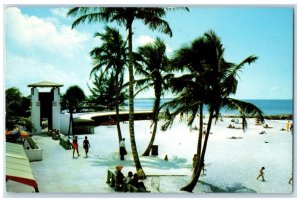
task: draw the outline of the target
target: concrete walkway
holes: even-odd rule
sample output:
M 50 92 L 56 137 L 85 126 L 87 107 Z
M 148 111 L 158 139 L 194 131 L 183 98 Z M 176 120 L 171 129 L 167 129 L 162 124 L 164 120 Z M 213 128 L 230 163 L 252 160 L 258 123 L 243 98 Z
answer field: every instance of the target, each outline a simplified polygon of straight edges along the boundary
M 100 193 L 115 194 L 117 193 L 106 184 L 107 174 L 108 169 L 114 171 L 116 166 L 119 165 L 125 166 L 122 171 L 125 176 L 130 171 L 135 172 L 135 167 L 130 147 L 130 140 L 127 123 L 122 123 L 121 128 L 126 139 L 126 146 L 128 153 L 125 157 L 125 161 L 121 161 L 119 155 L 119 146 L 116 131 L 116 126 L 101 126 L 95 128 L 95 134 L 91 134 L 87 135 L 90 142 L 91 146 L 88 158 L 85 158 L 85 153 L 83 149 L 82 144 L 85 135 L 78 135 L 79 150 L 80 158 L 75 153 L 75 158 L 72 157 L 73 150 L 66 150 L 59 144 L 59 140 L 54 140 L 50 137 L 46 135 L 37 135 L 33 136 L 39 147 L 43 149 L 43 160 L 29 163 L 39 187 L 40 193 L 64 193 L 68 194 L 93 193 L 102 194 Z M 186 175 L 190 173 L 190 164 L 180 159 L 174 159 L 174 161 L 163 161 L 167 147 L 161 146 L 159 156 L 145 157 L 140 156 L 140 160 L 147 175 Z M 149 134 L 151 121 L 136 121 L 136 140 L 140 150 L 145 149 L 150 137 L 144 134 Z M 20 193 L 33 192 L 31 187 L 18 183 L 7 181 L 6 186 L 7 192 L 16 192 Z M 150 187 L 153 182 L 145 180 L 146 187 Z
M 102 167 L 104 166 L 108 168 L 112 167 L 106 164 L 95 156 L 91 155 L 86 159 L 82 147 L 79 147 L 80 157 L 75 154 L 75 158 L 72 157 L 72 150 L 66 150 L 60 146 L 58 140 L 54 140 L 50 137 L 46 137 L 34 136 L 35 139 L 43 150 L 43 160 L 30 163 L 32 169 L 41 193 L 107 193 L 112 192 L 112 189 L 108 186 L 103 178 L 106 174 L 106 169 Z M 30 187 L 18 183 L 8 182 L 7 185 L 7 191 L 27 192 L 31 192 Z

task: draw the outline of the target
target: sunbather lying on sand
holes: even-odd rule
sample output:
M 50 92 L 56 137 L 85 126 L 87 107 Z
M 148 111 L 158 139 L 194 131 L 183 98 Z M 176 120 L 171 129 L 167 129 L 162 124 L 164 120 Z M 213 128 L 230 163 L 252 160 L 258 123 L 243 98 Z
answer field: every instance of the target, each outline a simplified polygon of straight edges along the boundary
M 274 127 L 270 127 L 267 123 L 264 127 L 265 128 L 272 128 Z

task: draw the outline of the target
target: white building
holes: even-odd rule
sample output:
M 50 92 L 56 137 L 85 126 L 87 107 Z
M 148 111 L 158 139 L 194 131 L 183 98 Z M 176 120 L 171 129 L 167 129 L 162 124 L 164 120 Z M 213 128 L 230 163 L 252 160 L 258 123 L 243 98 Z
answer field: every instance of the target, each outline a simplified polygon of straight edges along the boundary
M 29 84 L 28 87 L 31 87 L 31 121 L 33 125 L 35 130 L 34 132 L 38 132 L 36 133 L 42 132 L 42 121 L 48 121 L 48 129 L 60 129 L 60 88 L 64 85 L 55 83 L 44 81 L 42 82 L 31 84 Z M 43 89 L 40 93 L 39 88 L 50 88 L 50 91 L 46 91 L 46 93 Z

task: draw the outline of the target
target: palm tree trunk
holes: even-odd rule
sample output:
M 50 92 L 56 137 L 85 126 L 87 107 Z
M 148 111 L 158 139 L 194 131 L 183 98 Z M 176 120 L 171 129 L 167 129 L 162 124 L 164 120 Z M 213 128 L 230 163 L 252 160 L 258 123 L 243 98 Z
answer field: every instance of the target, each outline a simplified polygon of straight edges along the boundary
M 133 70 L 133 63 L 132 44 L 132 25 L 131 23 L 128 27 L 128 35 L 129 55 L 129 63 L 128 67 L 129 73 L 129 128 L 130 138 L 132 153 L 134 161 L 136 168 L 136 170 L 145 175 L 140 162 L 138 154 L 135 140 L 134 127 L 134 98 L 133 85 L 134 81 Z
M 212 122 L 214 109 L 210 111 L 209 119 L 205 136 L 203 147 L 201 153 L 201 155 L 199 161 L 198 163 L 197 161 L 196 172 L 193 176 L 193 178 L 191 182 L 186 186 L 180 189 L 184 191 L 192 192 L 192 191 L 196 185 L 202 169 L 203 169 L 204 165 L 204 160 L 207 146 L 210 130 Z
M 117 128 L 119 143 L 122 139 L 121 129 L 120 126 L 119 111 L 119 93 L 120 95 L 119 88 L 119 72 L 117 69 L 116 76 L 116 82 L 115 86 L 117 87 L 115 87 L 116 93 L 115 91 L 116 97 L 116 120 Z
M 208 122 L 207 127 L 207 128 L 204 141 L 203 147 L 201 153 L 200 161 L 203 162 L 203 166 L 204 165 L 204 161 L 207 145 L 209 136 L 212 122 L 213 116 L 213 114 L 214 110 L 211 110 L 210 113 Z
M 147 148 L 143 154 L 142 156 L 149 156 L 150 152 L 154 142 L 156 134 L 158 122 L 159 111 L 160 101 L 160 94 L 162 93 L 158 92 L 154 94 L 156 94 L 155 102 L 154 100 L 153 117 L 153 129 L 151 138 Z
M 120 125 L 119 110 L 119 104 L 118 104 L 116 106 L 116 120 L 117 128 L 119 143 L 122 139 L 122 135 Z M 118 100 L 116 97 L 116 102 L 118 103 Z M 118 98 L 118 95 L 117 96 Z
M 203 103 L 201 103 L 199 108 L 200 108 L 199 126 L 198 142 L 197 147 L 197 152 L 196 157 L 197 155 L 196 161 L 196 165 L 193 171 L 193 173 L 191 181 L 185 186 L 180 189 L 180 190 L 185 191 L 192 192 L 192 191 L 196 185 L 200 176 L 201 172 L 202 169 L 199 169 L 203 167 L 203 162 L 200 161 L 200 157 L 202 144 L 203 130 Z

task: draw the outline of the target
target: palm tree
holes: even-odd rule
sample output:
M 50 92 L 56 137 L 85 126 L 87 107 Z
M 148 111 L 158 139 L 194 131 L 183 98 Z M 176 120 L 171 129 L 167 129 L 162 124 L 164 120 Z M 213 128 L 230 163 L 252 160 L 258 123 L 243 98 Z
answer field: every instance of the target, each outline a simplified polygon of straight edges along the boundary
M 88 107 L 96 111 L 109 109 L 109 104 L 112 100 L 108 97 L 107 92 L 106 94 L 108 87 L 108 79 L 104 76 L 97 76 L 96 73 L 93 77 L 92 85 L 87 84 L 89 90 L 91 94 L 87 99 Z
M 32 125 L 28 118 L 30 115 L 29 111 L 30 107 L 30 98 L 26 97 L 24 97 L 18 88 L 12 87 L 5 90 L 5 119 L 6 129 L 11 130 L 16 126 L 14 125 L 25 125 L 28 130 L 32 131 Z
M 123 82 L 124 84 L 123 76 L 121 76 L 118 82 L 119 86 L 119 95 L 118 101 L 119 103 L 116 103 L 116 96 L 117 95 L 110 93 L 116 89 L 115 84 L 115 78 L 114 74 L 110 75 L 106 73 L 104 75 L 100 70 L 100 72 L 99 76 L 93 76 L 94 80 L 92 82 L 92 86 L 88 85 L 89 91 L 90 89 L 91 94 L 88 99 L 88 103 L 89 107 L 94 109 L 95 110 L 101 110 L 106 109 L 104 110 L 110 111 L 116 108 L 116 105 L 118 104 L 119 107 L 124 105 L 127 98 L 127 93 L 128 95 L 127 89 L 124 87 Z
M 129 55 L 128 53 L 129 61 L 128 67 L 129 75 L 129 128 L 131 147 L 136 169 L 143 173 L 142 167 L 140 163 L 136 146 L 134 131 L 134 92 L 133 88 L 134 82 L 133 67 L 132 38 L 133 34 L 132 29 L 133 22 L 136 20 L 140 20 L 152 30 L 158 30 L 168 35 L 172 36 L 172 32 L 171 29 L 166 21 L 162 19 L 165 16 L 168 9 L 164 8 L 153 8 L 131 7 L 116 7 L 112 8 L 104 7 L 95 7 L 91 8 L 87 7 L 76 7 L 69 10 L 67 14 L 68 16 L 79 17 L 72 23 L 72 28 L 73 28 L 80 24 L 85 22 L 94 23 L 101 21 L 108 22 L 116 22 L 125 27 L 128 32 L 128 43 Z
M 81 105 L 85 99 L 85 95 L 83 91 L 79 86 L 75 85 L 68 88 L 66 92 L 62 97 L 62 101 L 68 110 L 70 114 L 70 119 L 69 123 L 68 136 L 70 135 L 72 126 L 73 126 L 73 113 L 75 112 L 79 112 Z
M 142 47 L 139 47 L 136 55 L 135 56 L 136 61 L 138 61 L 136 65 L 136 72 L 144 77 L 143 79 L 136 80 L 136 84 L 139 89 L 136 94 L 153 86 L 155 97 L 153 109 L 153 128 L 151 138 L 149 143 L 146 149 L 142 155 L 145 156 L 149 156 L 151 149 L 155 139 L 157 129 L 158 119 L 160 108 L 160 103 L 161 97 L 163 93 L 163 89 L 167 88 L 166 81 L 174 75 L 165 73 L 168 71 L 169 64 L 169 60 L 166 54 L 166 46 L 161 39 L 157 38 L 153 44 L 149 43 Z
M 173 63 L 175 66 L 188 72 L 186 75 L 173 79 L 171 83 L 174 87 L 173 91 L 180 92 L 179 96 L 167 104 L 172 111 L 167 114 L 169 119 L 164 126 L 164 129 L 170 126 L 177 115 L 189 114 L 188 125 L 192 124 L 198 112 L 200 113 L 199 122 L 199 135 L 197 145 L 197 155 L 196 166 L 190 183 L 180 189 L 182 190 L 192 192 L 197 183 L 202 169 L 203 169 L 206 150 L 213 118 L 218 119 L 220 110 L 223 106 L 229 109 L 235 109 L 239 111 L 243 120 L 243 128 L 246 129 L 246 116 L 258 115 L 263 121 L 263 115 L 261 110 L 252 104 L 237 100 L 229 97 L 231 95 L 236 93 L 237 86 L 238 82 L 236 78 L 237 74 L 246 63 L 250 64 L 256 60 L 257 56 L 250 56 L 238 64 L 226 62 L 224 58 L 224 49 L 220 39 L 212 30 L 204 34 L 204 36 L 193 41 L 191 46 L 183 48 L 177 51 Z M 203 104 L 208 106 L 209 115 L 207 127 L 204 137 L 202 132 L 203 124 Z M 180 88 L 179 84 L 186 85 Z
M 110 76 L 115 78 L 114 81 L 115 91 L 114 89 L 115 95 L 115 104 L 117 128 L 119 141 L 119 143 L 122 139 L 119 117 L 119 102 L 120 86 L 119 79 L 120 81 L 120 76 L 123 77 L 124 70 L 127 60 L 127 55 L 126 42 L 122 38 L 122 37 L 117 29 L 111 28 L 107 26 L 105 29 L 105 33 L 101 34 L 97 32 L 94 37 L 99 37 L 102 41 L 102 45 L 93 49 L 90 53 L 94 61 L 95 65 L 92 70 L 91 74 L 100 70 L 103 70 L 101 76 L 104 75 L 103 73 L 109 74 Z
M 6 115 L 11 116 L 25 116 L 27 115 L 26 111 L 29 109 L 30 105 L 30 99 L 26 97 L 24 97 L 18 88 L 12 87 L 5 90 L 6 111 Z

